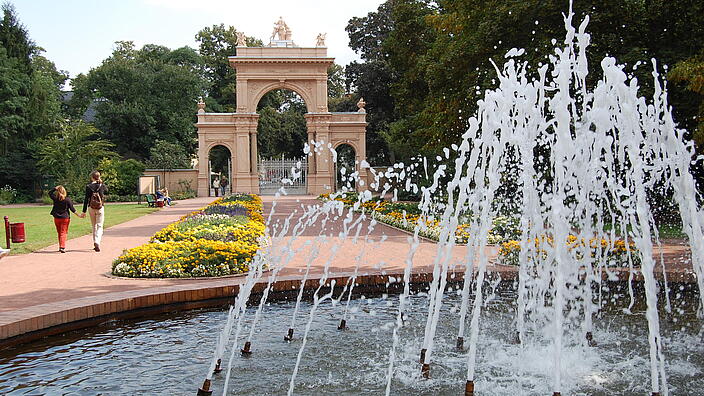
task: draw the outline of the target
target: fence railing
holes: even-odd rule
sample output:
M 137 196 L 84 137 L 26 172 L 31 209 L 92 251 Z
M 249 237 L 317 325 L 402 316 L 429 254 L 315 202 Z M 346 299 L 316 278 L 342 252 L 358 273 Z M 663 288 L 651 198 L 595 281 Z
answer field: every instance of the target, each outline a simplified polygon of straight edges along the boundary
M 258 169 L 260 193 L 265 195 L 270 194 L 275 194 L 282 186 L 288 194 L 306 194 L 307 190 L 307 159 L 288 159 L 284 158 L 276 159 L 269 159 L 260 157 L 258 161 Z

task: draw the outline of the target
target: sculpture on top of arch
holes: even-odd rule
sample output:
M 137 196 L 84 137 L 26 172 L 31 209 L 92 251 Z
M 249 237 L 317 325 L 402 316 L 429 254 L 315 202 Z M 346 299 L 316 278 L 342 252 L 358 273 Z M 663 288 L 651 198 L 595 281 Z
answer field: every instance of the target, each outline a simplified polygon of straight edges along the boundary
M 271 36 L 270 41 L 274 41 L 276 36 L 278 36 L 278 40 L 283 40 L 288 41 L 292 40 L 292 31 L 285 22 L 281 16 L 278 21 L 274 25 L 274 29 Z

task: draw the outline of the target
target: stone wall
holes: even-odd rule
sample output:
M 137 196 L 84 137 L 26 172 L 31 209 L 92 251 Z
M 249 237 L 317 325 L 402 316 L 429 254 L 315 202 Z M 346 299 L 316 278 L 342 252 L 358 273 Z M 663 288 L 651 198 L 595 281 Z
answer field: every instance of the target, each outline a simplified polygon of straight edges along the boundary
M 178 183 L 182 180 L 190 181 L 190 188 L 193 190 L 197 190 L 198 186 L 198 170 L 194 169 L 178 169 L 172 170 L 146 169 L 143 175 L 146 176 L 154 176 L 158 177 L 159 183 L 159 187 L 167 187 L 170 193 L 181 192 L 184 190 L 183 186 Z

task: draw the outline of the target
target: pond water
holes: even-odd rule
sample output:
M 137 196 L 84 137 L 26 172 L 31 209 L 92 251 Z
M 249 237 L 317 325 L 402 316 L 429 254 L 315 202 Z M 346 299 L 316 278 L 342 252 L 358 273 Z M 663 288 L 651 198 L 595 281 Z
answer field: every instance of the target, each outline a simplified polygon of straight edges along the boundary
M 228 310 L 221 308 L 188 311 L 162 315 L 143 320 L 115 321 L 82 331 L 69 333 L 0 351 L 0 394 L 21 395 L 58 394 L 122 395 L 127 394 L 172 395 L 193 395 L 201 384 L 210 361 L 216 337 L 224 322 Z M 294 395 L 337 395 L 384 394 L 393 326 L 397 311 L 398 295 L 353 299 L 348 331 L 337 331 L 342 306 L 324 303 L 317 309 L 295 384 Z M 641 395 L 649 393 L 650 380 L 646 318 L 641 310 L 628 315 L 615 308 L 607 311 L 595 323 L 596 348 L 586 347 L 582 341 L 567 337 L 562 356 L 564 395 Z M 479 395 L 551 394 L 552 349 L 549 338 L 535 337 L 521 345 L 512 344 L 515 311 L 513 293 L 497 291 L 488 303 L 482 319 L 477 362 L 476 390 Z M 448 296 L 440 319 L 430 379 L 422 379 L 418 361 L 427 310 L 427 296 L 422 293 L 412 296 L 396 355 L 391 395 L 413 394 L 457 395 L 462 393 L 466 376 L 466 353 L 454 349 L 460 300 L 453 292 Z M 294 341 L 289 343 L 283 341 L 293 310 L 293 303 L 270 303 L 264 311 L 253 339 L 253 355 L 247 359 L 235 354 L 228 395 L 286 395 L 311 305 L 303 301 Z M 700 395 L 704 386 L 704 344 L 702 340 L 702 322 L 695 316 L 696 298 L 692 297 L 676 306 L 675 322 L 662 320 L 669 389 L 674 395 Z M 225 371 L 213 377 L 214 394 L 221 394 Z

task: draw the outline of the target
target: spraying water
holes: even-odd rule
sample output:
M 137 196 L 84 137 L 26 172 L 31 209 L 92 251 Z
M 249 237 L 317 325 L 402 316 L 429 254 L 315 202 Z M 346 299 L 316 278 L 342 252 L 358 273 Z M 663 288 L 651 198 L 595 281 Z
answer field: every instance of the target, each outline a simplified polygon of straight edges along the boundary
M 324 225 L 311 247 L 290 325 L 293 330 L 311 266 L 326 242 L 332 244 L 319 281 L 287 392 L 292 395 L 316 309 L 328 300 L 335 306 L 350 288 L 341 317 L 347 319 L 350 298 L 371 232 L 376 224 L 374 206 L 365 206 L 375 195 L 384 197 L 391 193 L 391 202 L 397 201 L 399 192 L 420 193 L 419 214 L 409 246 L 403 273 L 403 287 L 392 332 L 386 376 L 386 395 L 391 393 L 405 309 L 420 236 L 428 233 L 431 225 L 438 229 L 422 344 L 424 372 L 427 376 L 431 361 L 445 358 L 436 351 L 436 337 L 453 257 L 462 257 L 464 280 L 459 311 L 458 346 L 463 349 L 465 333 L 470 337 L 465 354 L 467 390 L 474 387 L 483 306 L 487 303 L 485 284 L 495 257 L 487 247 L 496 217 L 509 215 L 519 224 L 515 323 L 515 341 L 537 349 L 546 338 L 550 340 L 553 392 L 564 392 L 569 373 L 562 358 L 565 350 L 576 345 L 596 346 L 591 334 L 603 303 L 603 280 L 615 265 L 626 265 L 629 271 L 630 314 L 636 299 L 632 284 L 637 274 L 642 277 L 645 293 L 650 381 L 652 393 L 669 394 L 658 308 L 658 285 L 653 248 L 661 245 L 648 197 L 656 189 L 670 190 L 680 209 L 683 229 L 689 238 L 699 290 L 704 290 L 704 216 L 689 168 L 694 151 L 672 119 L 665 90 L 653 60 L 654 97 L 649 101 L 639 95 L 637 80 L 628 76 L 613 58 L 604 58 L 599 66 L 603 77 L 592 87 L 586 82 L 590 72 L 586 54 L 589 45 L 588 16 L 575 29 L 571 7 L 564 17 L 566 37 L 546 62 L 531 75 L 529 65 L 519 60 L 524 49 L 509 50 L 502 68 L 493 63 L 498 76 L 498 88 L 486 91 L 461 140 L 435 159 L 417 158 L 410 164 L 397 163 L 385 171 L 370 170 L 373 181 L 345 208 L 334 193 L 325 203 L 307 208 L 289 236 L 287 222 L 272 240 L 281 246 L 278 258 L 270 260 L 274 268 L 253 320 L 250 340 L 278 271 L 286 267 L 295 251 L 291 242 L 314 222 L 342 221 L 342 229 L 328 232 Z M 353 274 L 336 300 L 332 281 L 327 294 L 320 295 L 341 244 L 350 236 L 360 245 Z M 261 266 L 249 276 L 217 342 L 215 359 L 221 355 L 236 321 L 235 346 L 248 294 L 262 275 Z M 348 189 L 363 184 L 358 172 L 340 171 Z M 326 142 L 311 142 L 305 153 L 318 156 L 326 147 Z M 608 252 L 618 248 L 624 250 L 625 263 L 614 263 Z M 459 244 L 456 234 L 462 219 L 469 236 Z M 669 291 L 661 252 L 664 291 Z M 370 222 L 365 239 L 359 237 L 365 222 Z M 666 296 L 666 312 L 671 312 L 670 299 Z

